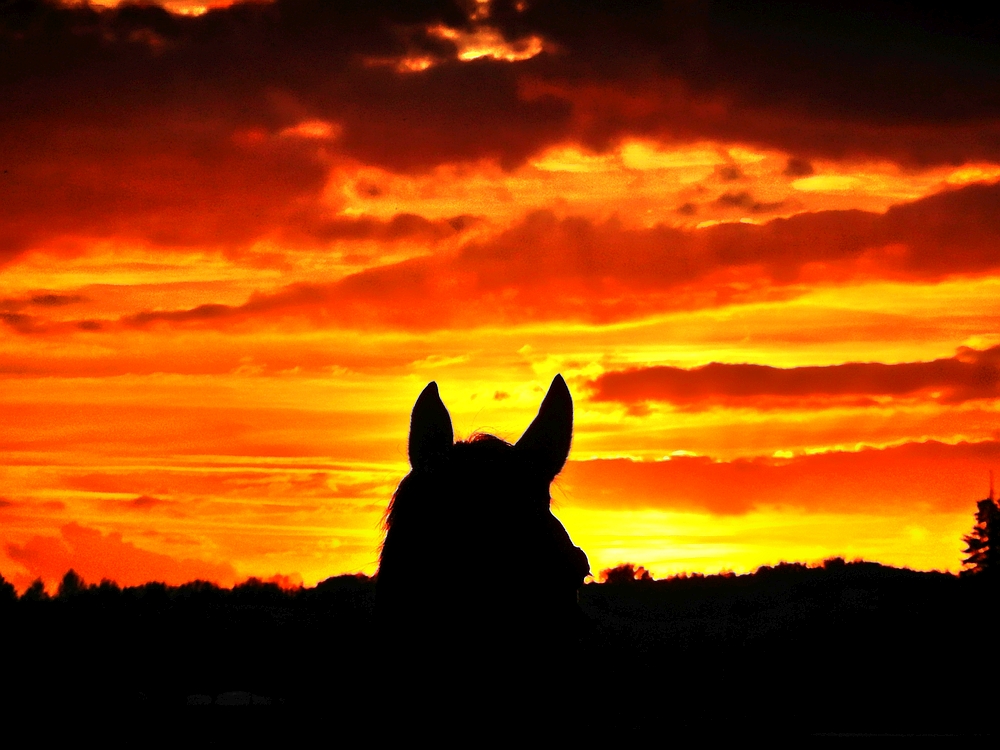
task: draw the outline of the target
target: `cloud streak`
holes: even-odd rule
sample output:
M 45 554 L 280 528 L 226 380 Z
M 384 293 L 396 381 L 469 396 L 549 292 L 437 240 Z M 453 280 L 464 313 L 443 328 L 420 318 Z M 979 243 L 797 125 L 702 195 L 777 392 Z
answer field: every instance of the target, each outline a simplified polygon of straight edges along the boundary
M 644 508 L 732 515 L 763 508 L 776 508 L 794 512 L 887 513 L 900 510 L 945 512 L 966 511 L 972 499 L 984 495 L 988 469 L 1000 460 L 1000 443 L 992 441 L 951 445 L 929 440 L 882 449 L 866 449 L 855 452 L 834 451 L 785 459 L 758 458 L 714 462 L 710 457 L 675 456 L 666 461 L 635 461 L 628 459 L 606 459 L 570 462 L 559 479 L 556 495 L 572 506 L 623 510 Z
M 227 563 L 214 563 L 189 559 L 176 559 L 170 556 L 142 549 L 123 539 L 120 533 L 113 532 L 106 535 L 95 529 L 72 522 L 61 527 L 59 537 L 35 535 L 22 545 L 10 543 L 4 547 L 8 556 L 27 570 L 31 577 L 39 577 L 51 584 L 57 582 L 68 570 L 73 569 L 87 581 L 98 581 L 107 577 L 124 586 L 137 585 L 150 581 L 159 581 L 174 585 L 197 579 L 214 581 L 223 585 L 233 585 L 237 579 L 236 571 Z
M 662 402 L 690 408 L 708 408 L 712 406 L 788 407 L 817 406 L 827 399 L 832 406 L 845 397 L 854 397 L 853 401 L 886 397 L 928 396 L 947 404 L 1000 397 L 1000 346 L 981 351 L 963 347 L 954 357 L 925 362 L 889 364 L 874 362 L 788 368 L 784 369 L 764 365 L 712 363 L 692 369 L 664 366 L 642 367 L 605 373 L 590 382 L 593 400 L 618 402 L 629 405 L 651 402 Z
M 949 276 L 989 273 L 1000 267 L 995 248 L 1000 239 L 1000 184 L 972 185 L 894 207 L 884 214 L 855 211 L 825 211 L 772 220 L 762 225 L 735 223 L 688 230 L 661 226 L 645 229 L 627 228 L 616 219 L 600 222 L 580 217 L 559 218 L 547 211 L 532 212 L 515 226 L 489 239 L 468 241 L 458 253 L 420 257 L 355 273 L 333 283 L 294 283 L 275 291 L 254 293 L 243 305 L 205 304 L 185 309 L 144 311 L 122 318 L 120 324 L 137 329 L 157 325 L 224 327 L 262 321 L 299 320 L 321 327 L 374 328 L 421 330 L 553 320 L 575 320 L 606 323 L 658 313 L 794 297 L 810 286 L 875 280 L 932 282 Z M 7 322 L 25 334 L 43 329 L 31 320 Z

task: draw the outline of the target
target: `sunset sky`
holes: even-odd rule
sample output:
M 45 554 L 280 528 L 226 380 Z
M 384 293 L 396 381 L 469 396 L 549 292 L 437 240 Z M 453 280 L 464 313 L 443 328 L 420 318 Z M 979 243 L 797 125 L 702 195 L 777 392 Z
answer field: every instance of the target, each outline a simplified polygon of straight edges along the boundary
M 875 3 L 601 2 L 595 0 L 182 2 L 137 5 L 0 0 L 0 573 L 22 589 L 40 575 L 52 589 L 70 566 L 88 581 L 212 580 L 229 585 L 250 575 L 309 585 L 337 573 L 375 572 L 382 512 L 404 473 L 409 409 L 426 383 L 436 380 L 460 438 L 482 430 L 515 441 L 534 415 L 553 375 L 563 373 L 576 401 L 575 435 L 569 463 L 553 485 L 553 507 L 596 571 L 628 560 L 659 576 L 843 557 L 957 572 L 974 511 L 1000 456 L 1000 25 L 944 6 L 931 13 Z

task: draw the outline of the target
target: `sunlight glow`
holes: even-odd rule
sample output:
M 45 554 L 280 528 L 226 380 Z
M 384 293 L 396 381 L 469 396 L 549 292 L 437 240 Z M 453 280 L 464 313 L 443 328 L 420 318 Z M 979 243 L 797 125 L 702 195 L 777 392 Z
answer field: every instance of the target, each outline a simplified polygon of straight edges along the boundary
M 328 139 L 337 137 L 340 132 L 340 128 L 334 124 L 320 120 L 306 120 L 293 127 L 287 128 L 281 131 L 280 135 L 286 137 L 297 137 L 311 139 Z
M 838 84 L 805 88 L 796 69 L 780 91 L 733 83 L 784 76 L 787 65 L 758 70 L 770 47 L 715 80 L 729 50 L 687 74 L 689 13 L 646 33 L 631 16 L 582 32 L 608 8 L 560 18 L 545 8 L 467 2 L 453 8 L 321 4 L 231 5 L 230 0 L 166 0 L 144 8 L 97 0 L 92 7 L 46 5 L 40 23 L 0 22 L 14 65 L 2 78 L 11 103 L 0 189 L 0 573 L 20 587 L 79 563 L 93 579 L 129 575 L 129 554 L 168 577 L 286 576 L 312 584 L 334 573 L 375 572 L 385 504 L 408 469 L 408 428 L 415 398 L 436 381 L 460 438 L 484 431 L 515 442 L 530 423 L 556 373 L 567 381 L 575 406 L 571 457 L 552 488 L 555 511 L 599 570 L 628 561 L 662 574 L 747 570 L 784 560 L 815 562 L 833 555 L 956 571 L 971 512 L 1000 463 L 1000 172 L 995 123 L 960 76 L 950 82 L 973 114 L 941 117 L 937 78 L 883 119 L 860 100 L 835 101 Z M 680 39 L 663 53 L 659 33 Z
M 487 57 L 508 62 L 515 62 L 530 59 L 544 51 L 544 41 L 539 37 L 533 35 L 513 42 L 505 40 L 499 31 L 489 26 L 476 26 L 472 32 L 466 32 L 441 25 L 429 27 L 428 32 L 433 36 L 454 42 L 458 50 L 458 60 L 469 61 Z

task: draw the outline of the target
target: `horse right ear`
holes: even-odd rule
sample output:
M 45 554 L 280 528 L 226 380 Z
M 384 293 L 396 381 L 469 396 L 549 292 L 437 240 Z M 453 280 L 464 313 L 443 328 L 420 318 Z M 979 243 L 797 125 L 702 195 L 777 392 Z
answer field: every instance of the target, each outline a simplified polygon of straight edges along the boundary
M 436 458 L 447 451 L 454 443 L 454 433 L 450 416 L 439 395 L 437 383 L 432 381 L 423 390 L 416 401 L 412 411 L 408 447 L 408 451 L 411 467 L 415 469 L 427 468 Z
M 532 461 L 545 473 L 550 481 L 560 472 L 566 462 L 571 446 L 573 426 L 573 401 L 567 385 L 561 374 L 557 374 L 553 380 L 536 417 L 518 441 L 515 447 L 530 456 Z

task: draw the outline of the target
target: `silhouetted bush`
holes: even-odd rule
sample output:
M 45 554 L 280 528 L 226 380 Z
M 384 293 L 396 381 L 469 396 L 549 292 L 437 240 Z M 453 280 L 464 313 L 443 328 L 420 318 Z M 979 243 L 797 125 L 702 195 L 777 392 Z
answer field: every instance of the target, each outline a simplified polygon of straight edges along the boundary
M 251 577 L 244 582 L 234 586 L 231 593 L 233 600 L 241 603 L 252 604 L 279 604 L 287 598 L 287 593 L 274 582 L 264 582 L 257 578 Z
M 609 584 L 617 584 L 653 581 L 652 576 L 644 567 L 635 565 L 631 563 L 625 563 L 615 567 L 603 570 L 600 575 L 601 580 Z

